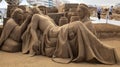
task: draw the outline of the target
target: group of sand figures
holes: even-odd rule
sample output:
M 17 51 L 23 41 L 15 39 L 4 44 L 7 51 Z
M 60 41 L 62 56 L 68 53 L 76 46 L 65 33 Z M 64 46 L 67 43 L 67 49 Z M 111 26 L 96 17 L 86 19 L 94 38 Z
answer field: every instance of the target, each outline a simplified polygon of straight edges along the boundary
M 100 41 L 94 34 L 93 27 L 89 19 L 90 17 L 87 7 L 89 6 L 85 5 L 79 5 L 77 9 L 75 14 L 79 16 L 79 20 L 75 21 L 70 21 L 70 23 L 61 26 L 57 26 L 53 20 L 48 16 L 43 14 L 42 13 L 37 7 L 31 8 L 31 10 L 30 11 L 26 11 L 19 8 L 16 8 L 11 15 L 11 17 L 7 22 L 4 27 L 0 38 L 0 49 L 4 51 L 11 52 L 15 52 L 22 51 L 22 53 L 26 54 L 30 54 L 31 56 L 38 55 L 42 55 L 46 56 L 51 57 L 53 61 L 62 63 L 77 62 L 85 62 L 83 61 L 90 62 L 97 62 L 107 64 L 114 64 L 118 63 L 118 56 L 116 53 L 115 48 L 112 48 L 107 46 Z M 27 16 L 24 16 L 25 13 L 27 13 Z M 62 62 L 61 60 L 62 58 Z M 24 19 L 26 20 L 23 20 Z

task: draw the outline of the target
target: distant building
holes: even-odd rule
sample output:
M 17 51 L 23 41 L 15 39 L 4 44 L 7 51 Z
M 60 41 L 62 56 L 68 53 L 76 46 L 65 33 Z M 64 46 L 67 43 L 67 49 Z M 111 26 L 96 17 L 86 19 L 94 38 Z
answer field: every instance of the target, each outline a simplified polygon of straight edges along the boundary
M 35 0 L 27 0 L 32 6 L 35 2 Z
M 29 6 L 30 5 L 27 0 L 22 0 L 20 4 L 18 5 L 28 5 Z
M 65 3 L 71 3 L 67 0 L 28 0 L 28 2 L 32 5 L 36 5 L 34 4 L 39 5 L 40 5 L 48 7 L 56 6 L 57 7 L 62 4 Z
M 120 7 L 120 3 L 119 3 L 114 6 L 116 7 Z

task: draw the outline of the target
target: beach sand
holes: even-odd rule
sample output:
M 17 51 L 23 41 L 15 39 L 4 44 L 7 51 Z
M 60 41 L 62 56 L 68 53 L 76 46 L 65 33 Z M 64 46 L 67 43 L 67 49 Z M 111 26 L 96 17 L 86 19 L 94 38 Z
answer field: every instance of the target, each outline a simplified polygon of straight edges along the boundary
M 0 51 L 0 67 L 120 67 L 120 65 L 114 64 L 116 65 L 107 65 L 95 63 L 86 63 L 88 62 L 75 63 L 63 64 L 57 63 L 52 61 L 51 58 L 43 56 L 39 56 L 41 55 L 37 56 L 31 57 L 27 54 L 23 54 L 20 52 L 14 53 L 10 53 L 2 51 Z M 119 57 L 120 55 L 120 51 L 119 53 L 120 49 L 119 50 L 120 46 L 120 38 L 118 38 L 114 37 L 116 38 L 110 38 L 100 39 L 103 43 L 110 46 L 114 48 L 116 48 L 116 50 Z

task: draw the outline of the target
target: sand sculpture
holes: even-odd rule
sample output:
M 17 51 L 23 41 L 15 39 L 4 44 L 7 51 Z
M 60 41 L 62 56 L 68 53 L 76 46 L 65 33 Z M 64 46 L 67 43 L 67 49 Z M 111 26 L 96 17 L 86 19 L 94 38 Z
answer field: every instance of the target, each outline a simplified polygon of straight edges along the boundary
M 15 45 L 21 43 L 22 43 L 22 53 L 28 53 L 33 56 L 36 55 L 42 55 L 50 57 L 52 57 L 52 60 L 56 62 L 64 63 L 75 62 L 84 62 L 82 61 L 91 62 L 98 62 L 106 64 L 114 64 L 118 63 L 118 57 L 116 53 L 115 48 L 113 48 L 103 44 L 81 21 L 75 21 L 71 23 L 63 25 L 64 26 L 57 26 L 55 23 L 49 16 L 38 13 L 35 13 L 30 20 L 28 16 L 28 19 L 26 19 L 26 24 L 22 23 L 26 26 L 22 27 L 21 26 L 23 25 L 18 26 L 14 21 L 16 20 L 12 18 L 7 23 L 4 28 L 0 39 L 0 46 L 2 46 L 2 50 L 3 50 L 3 46 L 5 46 L 5 45 L 10 48 L 11 51 L 13 49 L 17 47 L 12 46 Z M 12 42 L 16 44 L 11 45 L 13 44 L 9 43 Z M 12 28 L 9 29 L 10 25 Z M 27 29 L 24 29 L 23 28 L 27 27 Z M 22 32 L 23 34 L 22 37 L 21 36 Z M 22 13 L 22 10 L 19 11 Z M 25 32 L 23 33 L 23 29 Z M 9 47 L 11 46 L 14 48 Z M 15 13 L 16 12 L 12 13 L 15 14 Z M 18 14 L 20 13 L 18 12 L 17 12 Z M 9 26 L 7 25 L 8 23 L 9 25 Z M 22 41 L 19 40 L 23 39 L 22 40 Z M 8 51 L 10 50 L 5 50 Z M 22 29 L 20 29 L 21 27 Z M 16 30 L 17 29 L 19 30 Z M 19 31 L 20 30 L 20 33 Z
M 64 15 L 64 17 L 61 17 L 59 20 L 59 26 L 61 26 L 65 24 L 68 24 L 68 17 L 67 19 Z
M 60 18 L 64 16 L 64 13 L 48 13 L 48 16 L 54 20 L 56 25 L 59 25 L 59 22 L 57 22 L 61 19 Z
M 65 12 L 66 14 L 67 15 L 63 15 L 66 16 L 68 18 L 68 22 L 78 21 L 82 21 L 87 27 L 88 29 L 96 35 L 97 35 L 93 25 L 90 20 L 90 12 L 87 5 L 83 4 L 79 4 L 81 5 L 78 5 L 78 7 L 75 7 L 75 4 L 74 7 L 68 9 L 70 10 Z M 63 21 L 62 23 L 64 23 Z M 65 7 L 64 6 L 64 8 L 65 8 Z
M 23 32 L 24 32 L 27 27 L 27 26 L 30 21 L 30 17 L 26 18 L 26 19 L 27 20 L 23 21 L 23 10 L 18 8 L 16 9 L 15 10 L 12 14 L 10 20 L 9 18 L 5 25 L 1 34 L 0 40 L 0 44 L 1 50 L 2 50 L 10 52 L 17 52 L 21 50 L 21 45 L 22 47 L 21 42 L 21 36 Z M 23 22 L 25 23 L 20 24 L 22 25 L 17 24 Z
M 60 11 L 58 12 L 68 12 L 70 8 L 78 8 L 76 7 L 80 4 L 72 4 L 66 3 L 68 4 L 64 4 L 60 6 L 58 10 Z
M 81 21 L 83 22 L 90 21 L 90 13 L 87 5 L 83 4 L 81 4 L 77 7 L 77 11 Z
M 70 23 L 71 16 L 77 16 L 78 14 L 76 10 L 78 8 L 70 8 L 68 12 L 67 13 L 67 17 Z
M 76 13 L 78 17 L 79 15 L 79 20 L 83 22 L 90 31 L 96 35 L 97 35 L 93 25 L 91 21 L 90 20 L 90 13 L 87 5 L 83 4 L 81 4 L 77 7 L 76 11 L 78 11 Z
M 38 7 L 42 12 L 43 14 L 47 14 L 48 12 L 47 11 L 47 7 L 43 6 L 38 6 Z
M 22 37 L 23 42 L 22 45 L 22 52 L 24 53 L 28 53 L 33 56 L 34 55 L 38 54 L 47 56 L 52 58 L 53 61 L 62 63 L 77 62 L 87 61 L 88 62 L 98 62 L 106 64 L 114 64 L 118 62 L 117 60 L 118 58 L 114 48 L 109 47 L 100 42 L 100 40 L 92 33 L 88 30 L 88 29 L 82 22 L 78 21 L 73 22 L 69 24 L 66 24 L 62 26 L 56 26 L 50 17 L 46 16 L 47 15 L 36 14 L 34 15 L 33 16 L 30 25 L 25 32 Z M 62 58 L 62 62 L 61 60 Z
M 79 16 L 71 16 L 70 21 L 70 22 L 79 21 L 80 20 Z

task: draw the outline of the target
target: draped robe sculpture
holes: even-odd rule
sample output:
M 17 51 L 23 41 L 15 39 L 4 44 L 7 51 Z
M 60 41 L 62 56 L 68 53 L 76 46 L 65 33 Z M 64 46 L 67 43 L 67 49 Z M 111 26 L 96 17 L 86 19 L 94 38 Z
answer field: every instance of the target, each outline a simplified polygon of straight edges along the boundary
M 104 44 L 88 29 L 81 21 L 77 21 L 61 26 L 57 26 L 51 18 L 45 15 L 41 14 L 33 14 L 32 18 L 28 17 L 25 22 L 21 25 L 20 26 L 15 23 L 15 19 L 13 18 L 10 19 L 6 24 L 3 30 L 0 40 L 0 46 L 2 47 L 2 51 L 3 50 L 11 52 L 16 50 L 12 50 L 20 43 L 22 43 L 22 53 L 28 53 L 33 56 L 37 54 L 43 55 L 45 56 L 52 57 L 52 60 L 56 62 L 64 63 L 75 62 L 84 62 L 82 61 L 91 62 L 98 62 L 106 64 L 115 64 L 119 62 L 118 57 L 116 53 L 115 48 L 113 48 Z M 12 14 L 14 14 L 18 13 L 17 17 L 18 16 L 21 16 L 20 19 L 22 16 L 21 13 L 23 13 L 21 9 L 14 11 L 17 12 Z M 8 51 L 7 47 L 11 48 Z M 9 29 L 9 26 L 11 26 L 11 29 Z M 22 36 L 22 41 L 19 40 L 21 40 L 21 36 Z M 27 28 L 27 29 L 24 28 L 28 27 Z M 24 35 L 21 35 L 22 33 Z M 4 46 L 6 48 L 3 48 Z M 11 43 L 12 42 L 14 43 Z
M 32 55 L 41 54 L 39 55 L 44 55 L 50 57 L 52 57 L 52 60 L 58 62 L 63 63 L 76 62 L 80 62 L 85 61 L 90 62 L 95 61 L 106 64 L 113 64 L 118 63 L 118 57 L 116 53 L 115 48 L 110 47 L 104 44 L 88 29 L 82 22 L 78 21 L 73 22 L 68 24 L 66 24 L 62 26 L 56 26 L 52 20 L 52 19 L 45 15 L 39 14 L 34 14 L 31 21 L 29 26 L 25 32 L 22 37 L 23 42 L 22 45 L 22 52 L 24 53 L 28 53 Z

